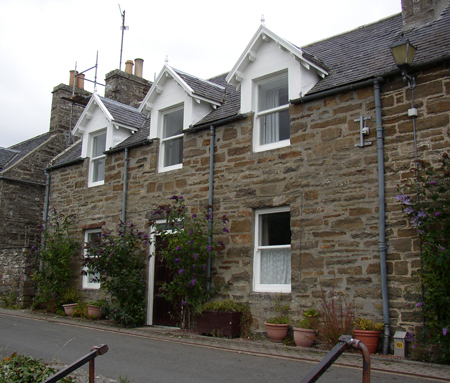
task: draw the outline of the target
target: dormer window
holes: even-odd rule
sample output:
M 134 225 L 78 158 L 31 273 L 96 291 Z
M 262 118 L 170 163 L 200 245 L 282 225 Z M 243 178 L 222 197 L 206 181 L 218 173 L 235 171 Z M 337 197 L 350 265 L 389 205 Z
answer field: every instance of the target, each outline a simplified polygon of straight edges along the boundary
M 103 153 L 106 149 L 106 131 L 91 135 L 91 147 L 90 174 L 89 186 L 95 186 L 100 185 L 104 183 L 105 175 L 105 161 L 106 155 Z
M 290 145 L 290 126 L 289 107 L 288 78 L 287 73 L 280 76 L 272 77 L 267 80 L 258 83 L 258 111 L 256 115 L 258 130 L 256 131 L 257 137 L 257 143 L 256 147 L 257 151 L 265 150 Z
M 183 133 L 184 109 L 182 108 L 172 109 L 162 114 L 162 134 L 160 152 L 160 171 L 168 171 L 181 168 L 183 159 Z

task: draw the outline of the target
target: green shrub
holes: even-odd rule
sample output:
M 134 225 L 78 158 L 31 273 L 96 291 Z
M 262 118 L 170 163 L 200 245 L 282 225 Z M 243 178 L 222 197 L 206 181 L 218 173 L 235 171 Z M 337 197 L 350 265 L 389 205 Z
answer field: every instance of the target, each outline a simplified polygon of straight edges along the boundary
M 55 369 L 49 367 L 40 360 L 37 360 L 31 357 L 24 356 L 13 353 L 11 356 L 0 361 L 0 382 L 15 383 L 29 383 L 42 382 L 53 375 L 57 372 Z M 73 383 L 76 381 L 70 377 L 65 377 L 59 381 L 65 383 Z

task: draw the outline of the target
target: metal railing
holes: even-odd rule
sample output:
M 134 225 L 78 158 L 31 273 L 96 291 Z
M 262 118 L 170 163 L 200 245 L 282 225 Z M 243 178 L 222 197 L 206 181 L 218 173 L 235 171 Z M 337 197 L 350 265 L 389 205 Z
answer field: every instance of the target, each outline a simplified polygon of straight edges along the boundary
M 88 362 L 89 362 L 89 383 L 95 383 L 95 359 L 97 356 L 105 354 L 108 350 L 108 345 L 100 345 L 92 348 L 91 352 L 87 354 L 67 367 L 59 371 L 59 372 L 45 380 L 44 383 L 54 383 L 59 381 Z
M 316 382 L 320 377 L 342 354 L 346 349 L 351 348 L 359 349 L 362 353 L 363 361 L 363 376 L 362 383 L 370 383 L 370 354 L 367 348 L 361 341 L 354 339 L 348 335 L 344 335 L 339 338 L 338 343 L 316 367 L 300 382 L 303 383 L 309 383 Z

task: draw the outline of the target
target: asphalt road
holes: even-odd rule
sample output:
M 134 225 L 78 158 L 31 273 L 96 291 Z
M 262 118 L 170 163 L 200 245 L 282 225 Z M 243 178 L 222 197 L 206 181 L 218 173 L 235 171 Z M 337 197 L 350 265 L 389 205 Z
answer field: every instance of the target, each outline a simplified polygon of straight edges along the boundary
M 219 383 L 225 382 L 229 383 L 238 382 L 260 383 L 269 382 L 297 383 L 316 365 L 311 363 L 267 356 L 259 356 L 220 350 L 199 346 L 181 344 L 174 341 L 154 340 L 143 337 L 95 329 L 81 327 L 71 324 L 53 323 L 32 318 L 15 317 L 0 314 L 0 356 L 4 357 L 16 352 L 43 360 L 47 362 L 56 361 L 69 364 L 89 352 L 94 345 L 107 344 L 110 349 L 107 353 L 96 358 L 96 373 L 115 380 L 121 376 L 134 383 L 147 382 Z M 332 367 L 320 378 L 318 382 L 362 382 L 361 370 L 339 367 Z M 407 377 L 391 374 L 371 373 L 371 382 L 420 383 L 432 380 Z

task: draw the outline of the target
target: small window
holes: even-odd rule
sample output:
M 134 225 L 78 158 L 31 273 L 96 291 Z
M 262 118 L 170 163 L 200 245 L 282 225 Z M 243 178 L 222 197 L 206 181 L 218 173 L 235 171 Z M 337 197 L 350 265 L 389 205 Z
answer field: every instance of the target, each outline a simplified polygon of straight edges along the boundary
M 106 149 L 106 132 L 105 132 L 92 136 L 92 148 L 91 152 L 90 173 L 90 186 L 95 186 L 104 183 L 105 175 L 105 159 L 106 157 L 104 153 Z
M 161 170 L 165 171 L 180 168 L 182 164 L 183 156 L 183 121 L 184 109 L 178 109 L 165 113 L 163 116 L 163 125 L 161 143 L 161 161 L 163 165 Z
M 254 267 L 254 290 L 257 292 L 291 292 L 291 245 L 290 212 L 289 207 L 282 208 L 266 209 L 256 211 L 255 222 L 255 244 Z
M 83 275 L 82 282 L 82 289 L 100 289 L 100 284 L 99 280 L 100 276 L 99 273 L 95 273 L 91 272 L 87 268 L 83 269 L 88 273 L 85 275 Z M 101 233 L 101 229 L 92 229 L 90 230 L 86 230 L 84 234 L 84 240 L 86 244 L 89 243 L 100 240 Z M 86 256 L 87 249 L 84 249 L 84 256 Z
M 289 107 L 288 84 L 288 79 L 287 74 L 282 76 L 265 81 L 258 84 L 258 110 L 256 116 L 257 120 L 256 125 L 257 129 L 256 136 L 256 151 L 266 150 L 289 145 L 290 143 L 290 124 Z

